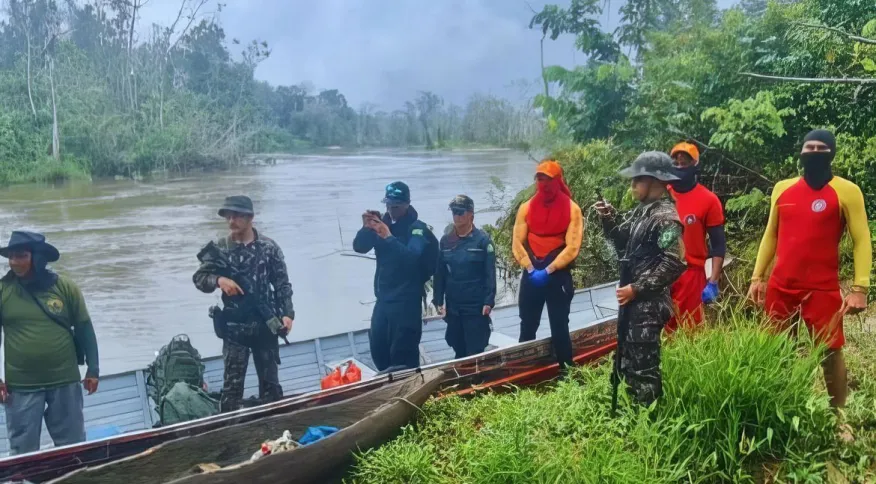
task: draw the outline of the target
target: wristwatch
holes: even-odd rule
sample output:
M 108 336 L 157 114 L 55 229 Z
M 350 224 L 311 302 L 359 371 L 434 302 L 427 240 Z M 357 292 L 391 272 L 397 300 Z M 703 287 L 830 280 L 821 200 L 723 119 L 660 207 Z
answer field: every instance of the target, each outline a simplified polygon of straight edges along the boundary
M 866 287 L 857 285 L 853 285 L 851 288 L 851 292 L 855 293 L 859 293 L 867 295 L 869 294 L 869 287 Z

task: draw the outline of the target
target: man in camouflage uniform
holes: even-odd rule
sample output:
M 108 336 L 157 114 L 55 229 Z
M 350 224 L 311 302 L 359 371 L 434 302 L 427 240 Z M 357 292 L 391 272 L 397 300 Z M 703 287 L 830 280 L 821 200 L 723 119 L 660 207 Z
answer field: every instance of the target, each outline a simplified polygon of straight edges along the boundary
M 627 259 L 632 283 L 616 290 L 620 312 L 628 312 L 628 327 L 625 341 L 621 349 L 620 373 L 629 386 L 628 391 L 636 401 L 648 405 L 662 395 L 662 384 L 660 366 L 660 338 L 662 329 L 673 313 L 670 287 L 686 268 L 682 254 L 683 246 L 681 241 L 682 229 L 675 207 L 666 190 L 667 183 L 679 179 L 674 173 L 671 157 L 661 152 L 647 152 L 640 155 L 630 167 L 621 171 L 621 175 L 632 179 L 632 192 L 640 204 L 618 222 L 614 208 L 606 202 L 600 200 L 595 207 L 601 218 L 605 235 L 613 244 L 620 257 Z
M 199 255 L 202 264 L 193 276 L 194 285 L 203 292 L 210 293 L 221 288 L 224 308 L 214 321 L 221 320 L 221 329 L 217 326 L 217 336 L 223 337 L 224 381 L 219 410 L 226 412 L 239 409 L 243 398 L 244 382 L 249 359 L 252 354 L 259 382 L 259 397 L 262 403 L 282 399 L 283 393 L 278 377 L 279 352 L 278 335 L 284 335 L 291 329 L 294 319 L 291 287 L 283 254 L 276 242 L 258 233 L 253 227 L 253 202 L 246 196 L 226 197 L 223 207 L 218 212 L 228 223 L 230 234 L 207 246 Z M 231 265 L 238 280 L 223 275 L 215 261 L 203 256 L 212 247 L 218 247 L 220 258 Z

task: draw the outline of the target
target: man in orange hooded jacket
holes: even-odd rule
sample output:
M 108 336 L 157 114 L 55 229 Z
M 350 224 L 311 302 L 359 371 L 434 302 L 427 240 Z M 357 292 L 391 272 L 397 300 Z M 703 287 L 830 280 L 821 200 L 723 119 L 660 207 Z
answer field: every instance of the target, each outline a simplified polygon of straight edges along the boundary
M 569 331 L 569 316 L 574 287 L 570 270 L 580 250 L 583 234 L 583 219 L 581 209 L 572 199 L 571 194 L 563 179 L 562 168 L 555 160 L 545 160 L 536 168 L 536 193 L 530 200 L 523 203 L 518 211 L 514 227 L 512 249 L 515 259 L 524 270 L 520 284 L 519 303 L 519 314 L 521 321 L 520 342 L 535 340 L 543 309 L 547 304 L 553 347 L 562 371 L 572 364 L 572 346 Z

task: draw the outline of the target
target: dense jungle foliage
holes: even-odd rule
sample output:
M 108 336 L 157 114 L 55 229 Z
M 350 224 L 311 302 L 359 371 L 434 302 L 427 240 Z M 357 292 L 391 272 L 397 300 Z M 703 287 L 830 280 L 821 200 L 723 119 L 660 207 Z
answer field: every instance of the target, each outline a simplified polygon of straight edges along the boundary
M 272 53 L 267 42 L 228 39 L 219 20 L 221 5 L 209 0 L 179 0 L 179 11 L 171 24 L 138 28 L 138 21 L 149 0 L 3 0 L 0 24 L 0 184 L 89 176 L 136 176 L 155 171 L 227 166 L 247 153 L 266 153 L 321 146 L 368 147 L 400 147 L 416 145 L 437 148 L 465 145 L 524 146 L 541 133 L 544 119 L 531 104 L 522 106 L 488 95 L 473 95 L 465 106 L 448 104 L 436 93 L 422 92 L 401 109 L 387 112 L 367 103 L 356 110 L 337 89 L 318 90 L 307 82 L 292 85 L 273 86 L 253 78 L 256 67 Z
M 752 263 L 753 246 L 767 220 L 770 190 L 776 181 L 797 175 L 802 137 L 813 128 L 830 128 L 838 134 L 838 154 L 834 164 L 834 174 L 855 181 L 863 190 L 869 215 L 876 213 L 876 2 L 865 0 L 747 0 L 728 10 L 720 11 L 713 0 L 630 0 L 621 8 L 621 26 L 614 32 L 604 32 L 598 20 L 604 12 L 602 0 L 573 0 L 567 8 L 549 5 L 533 17 L 531 27 L 541 29 L 548 40 L 564 34 L 576 35 L 576 45 L 589 59 L 573 69 L 546 67 L 543 71 L 545 86 L 557 86 L 556 92 L 534 99 L 547 115 L 549 135 L 572 140 L 554 149 L 553 155 L 564 165 L 574 198 L 585 209 L 595 202 L 597 186 L 611 202 L 629 207 L 625 182 L 614 174 L 643 150 L 667 150 L 683 139 L 698 144 L 701 152 L 701 181 L 725 202 L 731 253 L 742 263 Z M 589 236 L 575 272 L 579 286 L 615 278 L 614 253 L 605 250 L 598 225 L 590 214 L 587 226 Z M 526 194 L 519 194 L 494 233 L 498 247 L 509 249 L 513 215 Z M 794 79 L 764 79 L 755 75 L 762 75 Z

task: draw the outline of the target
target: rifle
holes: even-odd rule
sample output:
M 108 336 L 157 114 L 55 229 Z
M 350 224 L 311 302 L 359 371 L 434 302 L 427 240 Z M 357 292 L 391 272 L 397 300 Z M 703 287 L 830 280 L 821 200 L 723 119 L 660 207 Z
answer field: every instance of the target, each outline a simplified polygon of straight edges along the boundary
M 612 397 L 611 416 L 615 417 L 617 412 L 618 398 L 618 389 L 621 378 L 621 357 L 624 344 L 625 344 L 629 326 L 629 304 L 619 307 L 618 311 L 617 326 L 617 343 L 615 355 L 613 371 L 611 376 L 612 392 Z M 624 287 L 632 283 L 631 263 L 628 257 L 624 257 L 623 259 L 619 259 L 620 273 L 619 287 Z
M 268 326 L 270 330 L 279 336 L 288 344 L 287 332 L 278 319 L 274 310 L 266 303 L 260 300 L 254 289 L 254 285 L 251 280 L 233 266 L 228 259 L 220 250 L 212 240 L 201 251 L 198 255 L 198 259 L 203 263 L 211 263 L 214 275 L 228 278 L 236 282 L 243 292 L 243 296 L 234 296 L 230 297 L 223 294 L 223 300 L 234 298 L 239 298 L 240 303 L 236 309 L 221 309 L 216 306 L 210 308 L 209 313 L 214 325 L 214 331 L 219 338 L 224 338 L 227 332 L 228 315 L 226 313 L 232 312 L 238 315 L 256 314 L 261 321 Z
M 617 412 L 618 398 L 618 389 L 621 378 L 621 367 L 622 353 L 629 327 L 629 303 L 624 306 L 619 306 L 618 311 L 618 316 L 616 325 L 617 329 L 617 342 L 612 374 L 611 375 L 612 393 L 611 416 L 615 417 Z M 632 254 L 625 254 L 624 258 L 619 258 L 619 268 L 620 276 L 618 288 L 624 287 L 632 283 L 632 275 L 630 258 Z M 601 191 L 597 186 L 596 193 L 599 201 L 606 203 Z

